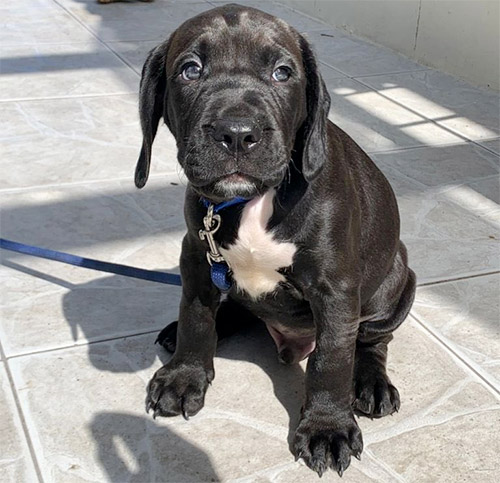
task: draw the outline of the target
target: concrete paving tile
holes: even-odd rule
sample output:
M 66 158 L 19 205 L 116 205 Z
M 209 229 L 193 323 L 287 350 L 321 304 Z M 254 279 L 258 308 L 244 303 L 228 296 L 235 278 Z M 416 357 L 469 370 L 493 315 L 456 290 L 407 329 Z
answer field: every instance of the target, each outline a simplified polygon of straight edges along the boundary
M 11 367 L 44 477 L 49 481 L 108 480 L 164 481 L 167 474 L 169 481 L 225 481 L 243 477 L 247 481 L 310 481 L 313 475 L 292 460 L 286 437 L 294 431 L 302 395 L 304 364 L 286 369 L 279 364 L 271 339 L 261 328 L 255 328 L 222 343 L 215 359 L 216 378 L 208 391 L 205 408 L 188 422 L 179 417 L 154 420 L 144 413 L 145 388 L 152 373 L 165 361 L 169 357 L 154 344 L 155 333 L 11 359 Z M 428 337 L 411 321 L 402 327 L 390 349 L 390 375 L 402 394 L 402 409 L 395 417 L 374 421 L 359 419 L 365 437 L 366 453 L 362 462 L 354 461 L 346 474 L 347 481 L 395 481 L 399 469 L 388 466 L 386 458 L 410 459 L 419 455 L 414 446 L 397 444 L 382 451 L 379 444 L 390 438 L 397 438 L 409 431 L 425 429 L 429 433 L 439 434 L 439 426 L 464 415 L 495 409 L 499 405 L 482 386 L 461 369 Z M 442 441 L 435 437 L 425 450 L 456 452 L 459 447 L 454 439 Z M 435 465 L 435 461 L 422 459 L 419 467 L 424 474 Z M 415 360 L 415 346 L 419 352 L 418 367 Z M 333 481 L 335 475 L 327 472 L 327 481 Z M 466 435 L 469 427 L 466 420 L 463 430 Z
M 179 181 L 176 175 L 167 178 L 154 179 L 142 192 L 125 182 L 79 186 L 6 194 L 2 196 L 2 234 L 5 238 L 97 259 L 149 269 L 161 269 L 177 273 L 181 240 L 185 230 L 182 211 L 184 186 L 171 186 L 168 179 Z M 177 317 L 180 292 L 179 288 L 92 271 L 13 253 L 2 251 L 2 281 L 8 289 L 2 293 L 2 339 L 6 353 L 10 355 L 65 346 L 158 329 Z
M 209 3 L 212 3 L 214 7 L 217 7 L 226 4 L 236 3 L 240 5 L 246 6 L 258 9 L 282 19 L 288 23 L 300 32 L 320 30 L 327 28 L 327 25 L 319 20 L 295 11 L 287 6 L 278 4 L 272 1 L 256 0 L 239 0 L 235 2 L 223 0 L 214 0 Z
M 151 41 L 125 41 L 107 42 L 107 45 L 128 62 L 129 62 L 137 73 L 141 74 L 143 66 L 149 52 L 161 42 L 161 40 L 155 40 Z
M 0 468 L 1 480 L 7 482 L 33 482 L 37 481 L 37 477 L 19 417 L 16 405 L 13 398 L 7 374 L 3 362 L 0 362 L 0 414 L 2 415 L 0 425 Z
M 187 2 L 157 2 L 149 3 L 145 2 L 125 3 L 121 2 L 103 5 L 90 1 L 81 2 L 72 0 L 64 0 L 63 5 L 97 35 L 101 40 L 112 41 L 122 40 L 126 41 L 135 40 L 163 40 L 187 19 L 214 7 L 208 3 L 202 1 L 197 3 Z
M 29 0 L 7 5 L 3 4 L 0 8 L 2 19 L 2 29 L 0 33 L 0 41 L 1 45 L 14 44 L 30 44 L 53 43 L 86 42 L 94 40 L 94 36 L 78 22 L 51 0 Z
M 475 182 L 470 183 L 468 186 L 476 193 L 479 206 L 480 209 L 486 211 L 480 207 L 487 204 L 493 207 L 488 201 L 489 200 L 497 204 L 495 205 L 500 205 L 500 181 L 497 175 L 492 177 Z
M 497 438 L 485 438 L 486 434 L 491 434 L 492 427 L 498 427 L 500 420 L 500 409 L 492 410 L 472 411 L 463 415 L 451 417 L 446 423 L 436 423 L 432 428 L 424 427 L 416 429 L 373 446 L 373 454 L 382 455 L 386 464 L 393 468 L 403 481 L 428 483 L 435 482 L 479 481 L 483 483 L 493 483 L 497 481 L 500 468 L 497 457 L 500 446 Z M 408 448 L 409 452 L 403 455 L 400 448 Z
M 408 247 L 411 267 L 417 272 L 418 281 L 422 283 L 491 272 L 500 268 L 498 253 L 500 234 L 500 213 L 497 206 L 493 209 L 481 214 L 468 203 L 477 198 L 474 190 L 465 185 L 450 190 L 442 194 L 428 192 L 425 197 L 409 195 L 399 199 L 402 238 Z
M 42 100 L 3 103 L 2 107 L 4 115 L 0 123 L 0 145 L 4 155 L 0 162 L 3 174 L 0 184 L 0 190 L 41 185 L 91 181 L 125 177 L 132 178 L 142 143 L 142 137 L 139 120 L 137 95 L 124 95 Z M 151 175 L 168 172 L 175 173 L 178 169 L 175 140 L 165 126 L 161 126 L 153 150 Z
M 19 45 L 2 45 L 0 52 L 2 75 L 0 79 L 0 100 L 34 99 L 52 97 L 72 97 L 86 95 L 98 95 L 137 92 L 139 83 L 138 76 L 114 54 L 97 42 L 87 43 Z
M 364 432 L 366 454 L 379 462 L 398 479 L 410 482 L 431 481 L 494 481 L 498 470 L 497 458 L 498 444 L 487 436 L 498 420 L 499 400 L 473 377 L 456 365 L 450 356 L 428 337 L 423 329 L 409 318 L 395 333 L 395 338 L 389 349 L 389 365 L 391 378 L 400 391 L 402 402 L 400 412 L 392 417 L 370 422 L 370 430 Z
M 308 32 L 307 37 L 313 46 L 319 60 L 350 76 L 361 76 L 397 72 L 422 70 L 424 67 L 389 49 L 371 44 L 355 37 L 346 35 L 342 30 L 331 28 L 321 31 L 314 31 Z
M 485 140 L 498 137 L 500 130 L 500 99 L 495 91 L 473 86 L 454 77 L 435 70 L 429 70 L 420 72 L 379 76 L 360 79 L 365 83 L 389 98 L 393 99 L 446 127 L 472 140 Z
M 500 155 L 500 138 L 498 138 L 493 140 L 487 141 L 480 141 L 479 144 L 496 153 Z
M 500 291 L 500 274 L 479 277 L 426 287 L 422 287 L 418 289 L 415 303 L 413 307 L 413 314 L 456 352 L 462 354 L 482 369 L 482 373 L 489 381 L 500 389 L 500 327 L 498 315 L 500 311 L 499 297 Z
M 500 220 L 500 210 L 494 194 L 497 175 L 474 181 L 474 173 L 468 169 L 469 162 L 477 166 L 478 172 L 487 175 L 494 167 L 494 156 L 471 145 L 437 148 L 443 150 L 442 154 L 437 153 L 436 149 L 426 148 L 387 153 L 379 153 L 373 156 L 376 162 L 390 181 L 397 196 L 400 213 L 402 238 L 409 250 L 410 265 L 416 272 L 420 283 L 491 272 L 500 268 L 498 256 Z
M 388 357 L 388 374 L 393 384 L 398 388 L 401 398 L 401 410 L 392 416 L 372 421 L 366 418 L 359 419 L 364 436 L 365 448 L 371 450 L 373 445 L 411 430 L 422 427 L 430 427 L 445 422 L 455 416 L 465 414 L 477 410 L 489 410 L 500 407 L 500 403 L 497 397 L 481 383 L 479 378 L 456 359 L 418 323 L 410 316 L 394 334 L 394 339 L 389 346 Z M 371 454 L 384 462 L 382 455 Z M 408 448 L 407 457 L 411 454 L 412 449 Z
M 345 131 L 365 150 L 369 152 L 383 151 L 397 148 L 429 145 L 460 144 L 462 139 L 418 115 L 381 96 L 372 90 L 354 80 L 347 78 L 339 79 L 329 79 L 327 85 L 331 98 L 330 119 Z
M 160 366 L 153 343 L 155 337 L 150 335 L 88 346 L 94 353 L 93 363 L 89 365 L 85 347 L 12 360 L 23 406 L 28 411 L 34 444 L 40 460 L 43 476 L 49 481 L 78 481 L 82 479 L 120 481 L 216 481 L 240 477 L 258 470 L 271 463 L 289 458 L 286 440 L 275 436 L 266 425 L 259 426 L 258 421 L 239 421 L 237 413 L 225 416 L 207 408 L 206 414 L 186 422 L 179 418 L 154 420 L 144 412 L 145 387 L 152 372 Z M 48 404 L 47 397 L 55 392 L 51 388 L 57 387 L 57 397 Z
M 324 81 L 327 86 L 329 85 L 330 81 L 334 81 L 335 79 L 342 78 L 346 78 L 346 76 L 340 72 L 324 64 L 320 63 L 318 63 L 321 75 Z
M 449 188 L 485 178 L 499 176 L 499 157 L 484 149 L 472 143 L 465 143 L 451 146 L 427 147 L 397 151 L 390 153 L 377 153 L 372 156 L 383 170 L 386 167 L 398 172 L 402 175 L 415 181 L 428 188 L 438 188 L 444 191 Z

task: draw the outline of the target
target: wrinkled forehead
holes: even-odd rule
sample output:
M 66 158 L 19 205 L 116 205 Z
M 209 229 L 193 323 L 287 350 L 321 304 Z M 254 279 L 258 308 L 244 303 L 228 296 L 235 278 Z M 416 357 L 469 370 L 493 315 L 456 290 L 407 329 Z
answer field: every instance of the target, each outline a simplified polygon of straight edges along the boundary
M 217 61 L 224 64 L 228 67 L 246 63 L 253 60 L 268 63 L 279 60 L 284 57 L 290 57 L 300 64 L 301 58 L 297 32 L 282 20 L 255 9 L 238 7 L 231 8 L 217 8 L 193 18 L 184 23 L 172 36 L 168 57 L 168 63 L 173 65 L 188 51 L 194 52 L 201 57 Z

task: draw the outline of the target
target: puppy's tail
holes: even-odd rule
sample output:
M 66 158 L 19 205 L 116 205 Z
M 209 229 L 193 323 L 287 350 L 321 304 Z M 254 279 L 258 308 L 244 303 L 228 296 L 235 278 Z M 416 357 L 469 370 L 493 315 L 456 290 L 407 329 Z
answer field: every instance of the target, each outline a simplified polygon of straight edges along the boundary
M 407 280 L 396 307 L 391 317 L 387 319 L 378 321 L 368 321 L 360 324 L 358 338 L 390 334 L 400 326 L 406 318 L 411 308 L 414 301 L 416 289 L 416 276 L 414 272 L 408 268 Z

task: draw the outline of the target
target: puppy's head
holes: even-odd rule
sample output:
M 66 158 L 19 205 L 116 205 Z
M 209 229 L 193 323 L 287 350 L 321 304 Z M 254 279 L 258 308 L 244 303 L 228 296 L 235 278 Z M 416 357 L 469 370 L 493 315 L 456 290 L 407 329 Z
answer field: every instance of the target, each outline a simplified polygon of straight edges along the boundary
M 251 198 L 283 182 L 292 156 L 308 181 L 319 173 L 326 158 L 326 122 L 330 101 L 309 45 L 304 38 L 284 22 L 258 10 L 234 5 L 229 5 L 208 11 L 187 21 L 176 30 L 168 40 L 151 51 L 143 68 L 140 91 L 140 112 L 143 135 L 143 144 L 136 170 L 135 183 L 141 189 L 148 179 L 152 145 L 159 122 L 162 117 L 176 139 L 178 150 L 178 159 L 193 187 L 206 198 L 219 201 L 237 196 Z

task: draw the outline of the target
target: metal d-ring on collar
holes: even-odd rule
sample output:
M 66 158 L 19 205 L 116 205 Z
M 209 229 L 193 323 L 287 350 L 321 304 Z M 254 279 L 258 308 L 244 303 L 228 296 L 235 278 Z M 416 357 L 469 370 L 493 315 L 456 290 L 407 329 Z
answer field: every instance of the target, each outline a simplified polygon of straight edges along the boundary
M 218 212 L 224 208 L 238 204 L 247 203 L 247 199 L 238 197 L 221 203 L 216 205 L 207 200 L 202 198 L 201 201 L 207 209 L 207 214 L 203 219 L 204 229 L 199 229 L 199 236 L 201 240 L 206 240 L 208 245 L 209 249 L 206 253 L 208 263 L 210 264 L 211 279 L 215 286 L 223 292 L 228 292 L 232 285 L 230 266 L 220 252 L 217 244 L 213 236 L 221 226 L 222 220 Z

